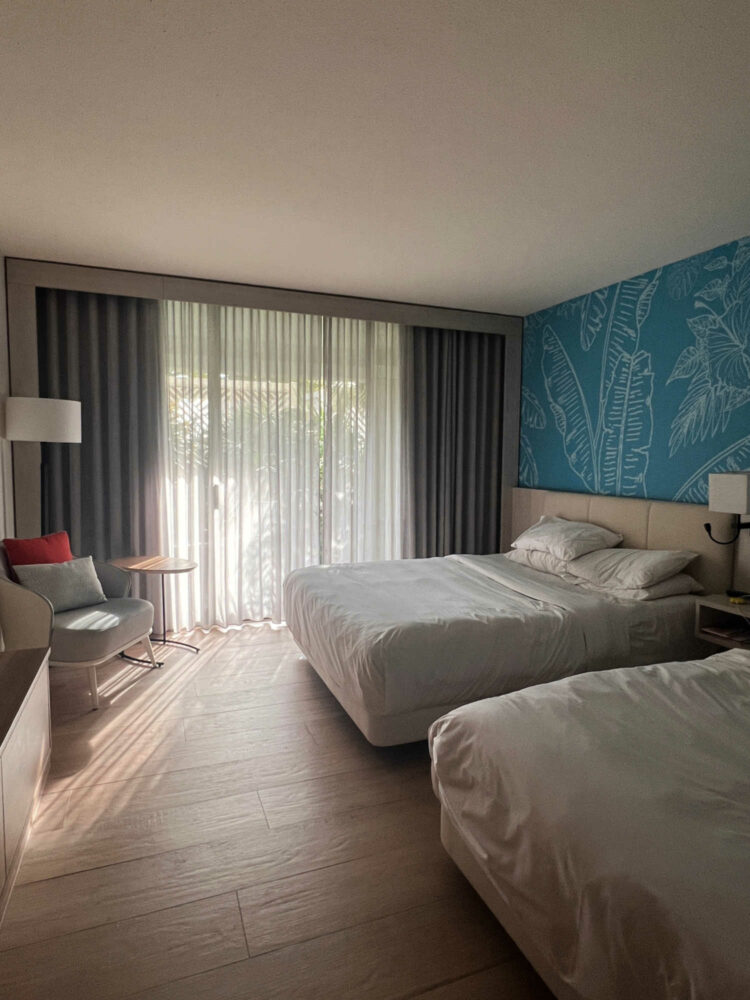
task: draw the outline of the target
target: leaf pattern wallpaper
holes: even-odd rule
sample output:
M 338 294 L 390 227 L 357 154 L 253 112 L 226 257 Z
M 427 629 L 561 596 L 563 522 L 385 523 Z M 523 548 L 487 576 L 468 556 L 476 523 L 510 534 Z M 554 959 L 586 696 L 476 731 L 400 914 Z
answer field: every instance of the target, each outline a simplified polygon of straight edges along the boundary
M 706 503 L 708 473 L 750 468 L 750 236 L 527 316 L 524 322 L 524 338 L 519 480 L 521 486 Z

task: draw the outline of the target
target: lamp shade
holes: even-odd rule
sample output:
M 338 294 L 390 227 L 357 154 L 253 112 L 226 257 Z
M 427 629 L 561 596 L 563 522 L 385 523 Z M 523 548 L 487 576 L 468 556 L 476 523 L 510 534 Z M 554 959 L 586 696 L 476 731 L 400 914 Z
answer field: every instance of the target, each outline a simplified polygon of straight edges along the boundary
M 6 400 L 5 436 L 9 440 L 16 441 L 81 443 L 81 402 L 72 400 L 31 397 L 11 397 Z
M 744 471 L 733 473 L 709 474 L 709 501 L 708 506 L 710 511 L 740 514 L 750 514 L 750 471 Z

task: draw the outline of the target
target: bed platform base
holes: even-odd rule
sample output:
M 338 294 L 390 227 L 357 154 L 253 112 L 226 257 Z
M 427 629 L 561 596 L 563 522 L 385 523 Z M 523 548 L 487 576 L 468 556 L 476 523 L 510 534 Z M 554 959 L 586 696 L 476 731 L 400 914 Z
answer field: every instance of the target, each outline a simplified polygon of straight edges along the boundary
M 398 745 L 425 740 L 428 728 L 436 720 L 460 705 L 454 704 L 424 708 L 413 712 L 389 716 L 373 715 L 366 711 L 361 702 L 352 698 L 351 693 L 346 691 L 332 681 L 313 661 L 307 659 L 323 682 L 365 737 L 372 745 L 382 747 Z

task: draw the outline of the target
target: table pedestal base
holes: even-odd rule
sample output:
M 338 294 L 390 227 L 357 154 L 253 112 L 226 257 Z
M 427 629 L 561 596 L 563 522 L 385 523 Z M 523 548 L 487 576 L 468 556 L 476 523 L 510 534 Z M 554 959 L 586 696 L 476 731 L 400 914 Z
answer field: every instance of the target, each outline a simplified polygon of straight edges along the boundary
M 171 645 L 186 648 L 195 653 L 201 652 L 197 646 L 184 642 L 176 640 L 170 640 L 163 636 L 151 635 L 151 642 L 161 645 Z
M 195 653 L 199 653 L 199 648 L 191 644 L 176 640 L 167 639 L 165 630 L 159 638 L 155 634 L 151 636 L 152 641 L 162 645 L 172 645 L 182 647 L 190 650 Z M 165 610 L 165 574 L 161 573 L 161 623 L 164 630 L 166 629 Z

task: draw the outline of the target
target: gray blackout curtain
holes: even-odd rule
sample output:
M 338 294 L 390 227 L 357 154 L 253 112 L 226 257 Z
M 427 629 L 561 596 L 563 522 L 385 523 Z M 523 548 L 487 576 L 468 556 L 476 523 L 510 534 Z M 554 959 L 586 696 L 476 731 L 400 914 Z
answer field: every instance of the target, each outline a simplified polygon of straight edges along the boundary
M 420 557 L 440 556 L 455 552 L 487 553 L 500 551 L 500 519 L 503 401 L 504 338 L 496 335 L 415 327 L 412 331 L 405 385 L 406 419 L 404 423 L 406 476 L 409 492 L 404 508 L 411 513 L 405 520 L 404 554 Z
M 40 396 L 77 399 L 82 401 L 82 445 L 43 444 L 43 531 L 68 530 L 74 554 L 104 559 L 159 550 L 159 483 L 165 409 L 162 390 L 158 301 L 49 289 L 37 289 L 37 310 Z

